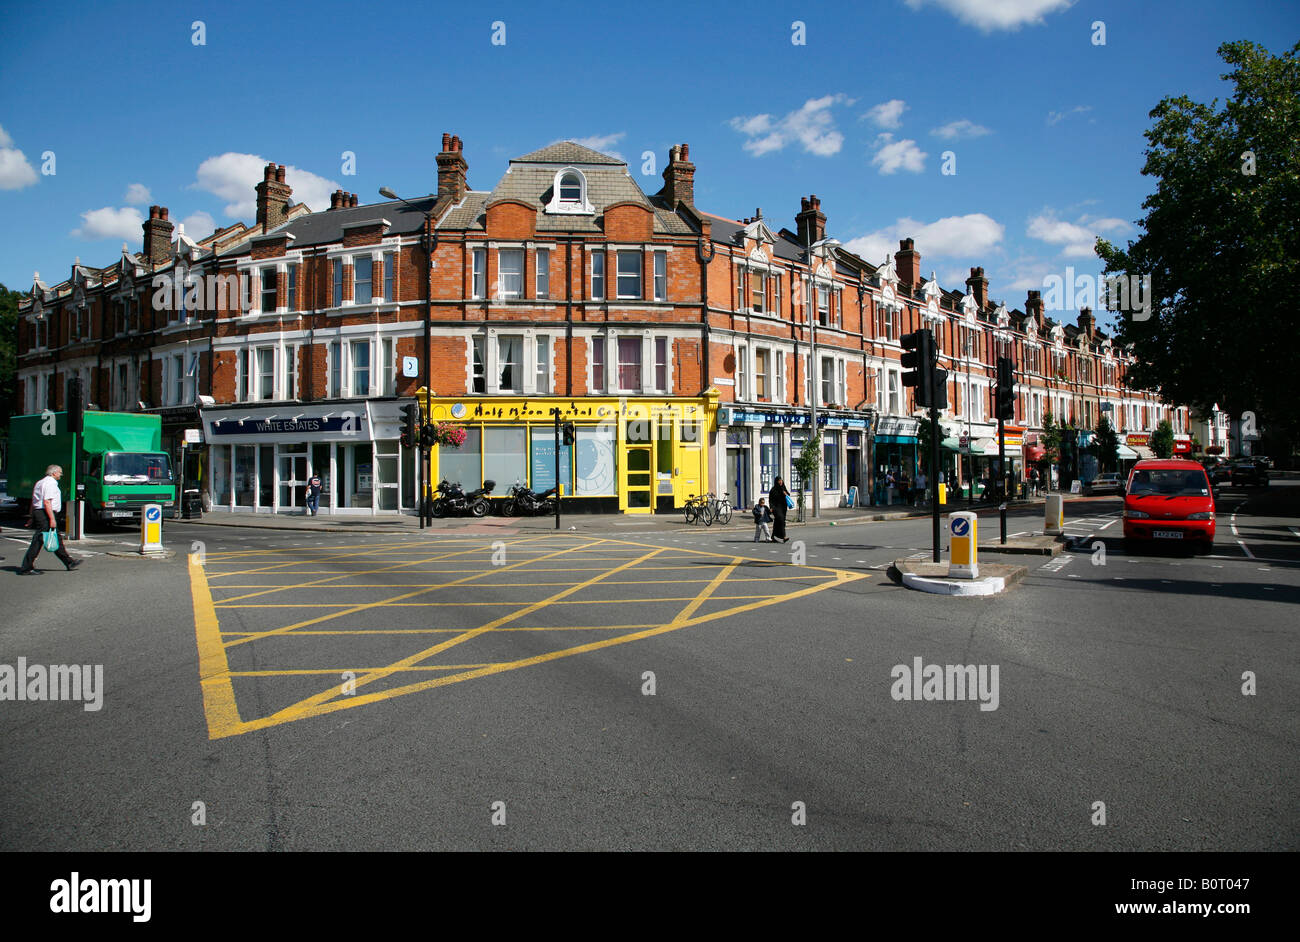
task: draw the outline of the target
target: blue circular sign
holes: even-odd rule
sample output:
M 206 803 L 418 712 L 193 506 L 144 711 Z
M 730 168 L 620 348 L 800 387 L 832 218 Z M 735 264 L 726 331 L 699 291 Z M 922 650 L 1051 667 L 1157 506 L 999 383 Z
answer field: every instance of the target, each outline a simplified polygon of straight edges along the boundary
M 146 519 L 151 522 L 159 520 L 161 517 L 161 508 L 156 506 L 153 506 L 146 508 Z
M 466 406 L 462 403 L 455 403 L 450 410 L 453 418 L 462 418 L 466 413 Z
M 957 517 L 952 519 L 951 524 L 951 531 L 954 536 L 966 536 L 969 531 L 970 523 L 968 519 L 963 517 Z

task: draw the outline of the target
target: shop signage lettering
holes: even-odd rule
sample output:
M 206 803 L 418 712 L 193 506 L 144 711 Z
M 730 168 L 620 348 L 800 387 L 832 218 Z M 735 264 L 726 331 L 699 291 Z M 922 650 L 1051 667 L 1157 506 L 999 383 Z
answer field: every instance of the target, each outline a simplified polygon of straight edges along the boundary
M 211 427 L 213 435 L 240 435 L 261 434 L 274 435 L 304 433 L 347 432 L 357 433 L 359 425 L 365 421 L 364 413 L 323 417 L 305 417 L 297 419 L 261 418 L 245 419 L 242 423 L 237 419 L 213 420 Z

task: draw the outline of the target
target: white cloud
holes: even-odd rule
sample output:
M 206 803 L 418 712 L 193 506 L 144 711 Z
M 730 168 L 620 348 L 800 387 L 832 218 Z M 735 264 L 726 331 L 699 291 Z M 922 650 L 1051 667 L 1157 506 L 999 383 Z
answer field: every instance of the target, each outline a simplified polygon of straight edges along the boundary
M 1009 297 L 1007 301 L 1008 307 L 1021 307 L 1025 298 L 1019 298 L 1019 293 L 1031 290 L 1043 290 L 1044 280 L 1051 274 L 1060 274 L 1056 267 L 1032 257 L 1017 259 L 1007 267 L 1011 280 L 1005 289 Z M 1014 295 L 1018 300 L 1009 300 Z
M 134 205 L 140 205 L 148 203 L 152 199 L 150 189 L 141 183 L 133 183 L 129 185 L 123 198 L 124 202 Z
M 1051 211 L 1047 210 L 1030 219 L 1026 231 L 1027 235 L 1050 244 L 1062 246 L 1061 253 L 1064 257 L 1094 257 L 1094 244 L 1097 236 L 1110 231 L 1124 231 L 1129 225 L 1121 219 L 1111 217 L 1095 219 L 1085 215 L 1076 222 L 1061 220 Z
M 34 184 L 38 178 L 36 172 L 22 151 L 14 147 L 12 138 L 0 126 L 0 190 L 15 190 Z
M 889 129 L 898 129 L 901 125 L 901 117 L 903 112 L 907 107 L 903 100 L 893 99 L 892 100 L 878 104 L 865 113 L 862 117 L 873 122 L 879 127 Z
M 986 127 L 977 124 L 967 119 L 960 119 L 931 130 L 931 134 L 946 140 L 957 140 L 965 138 L 973 138 L 991 134 L 991 130 Z
M 1062 111 L 1050 111 L 1046 119 L 1047 126 L 1053 126 L 1059 123 L 1071 115 L 1088 112 L 1092 110 L 1092 106 L 1084 105 L 1080 105 L 1073 108 Z
M 920 150 L 915 141 L 910 138 L 894 142 L 892 134 L 883 131 L 876 139 L 876 145 L 878 149 L 870 162 L 879 168 L 879 173 L 883 175 L 891 175 L 901 169 L 914 173 L 923 173 L 926 153 Z
M 592 149 L 620 160 L 624 159 L 621 153 L 612 148 L 626 136 L 626 132 L 617 132 L 605 135 L 596 135 L 570 139 L 575 143 Z
M 978 258 L 996 248 L 1004 237 L 1005 227 L 984 213 L 945 217 L 930 223 L 925 223 L 906 217 L 899 218 L 895 224 L 847 242 L 844 247 L 873 264 L 878 264 L 887 254 L 892 258 L 900 239 L 912 238 L 923 259 L 945 258 L 954 259 Z
M 141 242 L 143 238 L 142 227 L 144 220 L 142 215 L 137 209 L 126 207 L 120 208 L 105 207 L 98 209 L 82 212 L 82 225 L 72 231 L 72 235 L 89 241 L 113 238 L 124 240 L 130 243 Z
M 1027 24 L 1042 24 L 1044 14 L 1055 13 L 1069 8 L 1075 0 L 905 0 L 910 8 L 917 10 L 928 4 L 934 5 L 946 10 L 962 22 L 975 27 L 986 33 L 996 30 L 1014 31 Z
M 850 104 L 851 100 L 840 93 L 806 101 L 803 106 L 776 120 L 767 113 L 746 117 L 734 117 L 728 122 L 730 126 L 748 138 L 742 147 L 756 156 L 784 149 L 788 144 L 797 143 L 805 152 L 818 156 L 832 156 L 841 150 L 845 138 L 835 127 L 831 109 L 834 104 Z
M 200 164 L 193 187 L 212 193 L 228 203 L 223 210 L 230 218 L 254 219 L 256 215 L 256 185 L 263 180 L 263 170 L 268 161 L 257 155 L 231 152 L 208 158 Z M 286 165 L 286 182 L 293 188 L 292 199 L 316 210 L 328 207 L 330 194 L 341 187 L 339 183 L 290 165 Z
M 202 240 L 213 233 L 217 227 L 216 222 L 210 214 L 200 210 L 189 215 L 181 223 L 184 227 L 185 234 L 190 238 L 196 241 Z

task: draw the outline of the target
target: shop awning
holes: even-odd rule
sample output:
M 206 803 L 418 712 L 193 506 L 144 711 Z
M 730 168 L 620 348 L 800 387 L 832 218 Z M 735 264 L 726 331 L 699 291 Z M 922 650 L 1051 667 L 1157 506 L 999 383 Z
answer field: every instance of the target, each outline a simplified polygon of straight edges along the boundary
M 1138 460 L 1139 456 L 1137 452 L 1123 443 L 1119 443 L 1117 449 L 1117 454 L 1119 459 L 1128 461 L 1133 460 Z
M 1045 455 L 1046 451 L 1044 447 L 1040 445 L 1027 445 L 1024 449 L 1026 459 L 1031 462 L 1036 462 L 1042 459 Z
M 1132 445 L 1127 447 L 1136 453 L 1139 459 L 1152 459 L 1157 458 L 1155 454 L 1148 446 L 1142 445 Z
M 945 437 L 941 442 L 941 448 L 956 452 L 960 450 L 959 440 L 954 437 Z

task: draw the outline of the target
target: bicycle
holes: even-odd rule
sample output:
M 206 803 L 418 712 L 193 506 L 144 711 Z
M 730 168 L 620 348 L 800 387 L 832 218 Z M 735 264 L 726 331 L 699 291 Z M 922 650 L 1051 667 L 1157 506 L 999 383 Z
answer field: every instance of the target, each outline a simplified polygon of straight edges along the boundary
M 691 495 L 684 505 L 684 515 L 686 523 L 694 525 L 697 521 L 702 522 L 707 526 L 712 525 L 713 515 L 712 509 L 709 505 L 707 498 Z
M 717 498 L 714 494 L 710 493 L 708 498 L 708 502 L 713 515 L 714 519 L 724 525 L 728 524 L 731 520 L 733 511 L 728 496 Z

